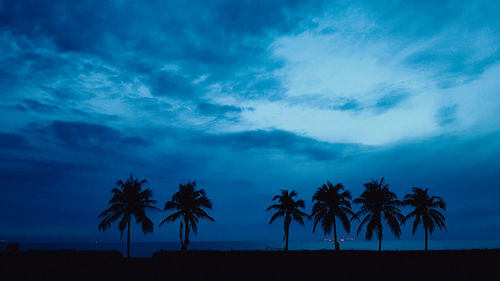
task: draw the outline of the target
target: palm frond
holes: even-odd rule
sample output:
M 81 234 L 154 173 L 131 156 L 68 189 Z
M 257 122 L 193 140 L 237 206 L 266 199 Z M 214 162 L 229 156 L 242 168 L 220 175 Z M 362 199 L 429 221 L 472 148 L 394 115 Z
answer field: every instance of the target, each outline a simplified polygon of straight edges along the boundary
M 128 224 L 128 219 L 130 215 L 126 214 L 128 215 L 124 215 L 120 221 L 118 227 L 120 231 L 120 239 L 124 238 L 123 237 L 123 233 L 126 228 Z
M 98 229 L 101 231 L 103 231 L 110 227 L 112 223 L 119 219 L 120 217 L 124 215 L 125 214 L 121 212 L 118 212 L 110 214 L 104 218 L 100 224 L 99 223 Z
M 99 218 L 108 216 L 108 215 L 124 211 L 124 205 L 122 204 L 114 204 L 99 214 Z
M 179 184 L 179 189 L 171 197 L 171 201 L 165 202 L 164 210 L 175 210 L 176 212 L 166 217 L 160 224 L 160 226 L 166 223 L 173 222 L 177 220 L 181 220 L 180 232 L 181 238 L 181 243 L 188 243 L 189 230 L 192 230 L 195 235 L 197 232 L 199 219 L 207 219 L 211 221 L 215 221 L 203 208 L 212 209 L 212 203 L 208 197 L 206 191 L 203 189 L 196 189 L 197 183 L 189 181 L 184 184 Z M 182 228 L 183 224 L 186 228 L 186 240 L 183 242 L 182 233 Z
M 284 206 L 281 204 L 274 204 L 270 206 L 265 210 L 267 211 L 275 209 L 276 210 L 283 210 Z
M 141 228 L 144 234 L 153 232 L 154 224 L 149 218 L 144 215 L 140 218 Z
M 293 220 L 297 222 L 301 225 L 304 225 L 304 216 L 298 213 L 293 213 L 292 216 Z
M 338 211 L 337 215 L 342 223 L 343 226 L 347 233 L 351 232 L 350 231 L 350 221 L 345 212 L 343 211 L 339 212 Z
M 313 218 L 313 223 L 314 221 L 313 228 L 313 232 L 315 232 L 316 227 L 319 222 L 323 220 L 323 218 L 325 215 L 327 211 L 327 209 L 325 208 L 317 208 L 311 215 Z
M 215 221 L 215 219 L 214 219 L 207 214 L 203 209 L 199 208 L 195 208 L 194 207 L 193 212 L 196 216 L 196 217 L 210 220 L 211 221 Z
M 446 205 L 444 201 L 441 197 L 437 196 L 434 196 L 430 198 L 431 203 L 431 207 L 435 207 L 440 208 L 444 210 L 446 210 Z
M 124 232 L 131 220 L 132 216 L 134 216 L 137 223 L 142 224 L 143 232 L 151 232 L 153 227 L 153 223 L 146 215 L 146 210 L 154 210 L 158 209 L 153 205 L 157 202 L 152 199 L 152 191 L 149 189 L 142 189 L 142 186 L 148 181 L 135 179 L 131 173 L 127 181 L 117 180 L 116 185 L 111 191 L 113 195 L 109 201 L 110 207 L 102 212 L 98 217 L 104 218 L 98 226 L 99 230 L 104 230 L 110 227 L 112 223 L 120 219 L 118 226 L 122 237 Z
M 189 225 L 191 228 L 194 234 L 197 234 L 197 227 L 198 219 L 196 217 L 192 216 L 190 216 L 189 219 Z
M 269 224 L 270 224 L 276 220 L 276 219 L 285 215 L 285 212 L 283 211 L 279 211 L 275 213 L 274 213 L 269 222 Z
M 372 239 L 374 230 L 380 230 L 381 229 L 380 218 L 378 220 L 372 216 L 368 223 L 366 227 L 366 237 L 365 235 L 366 240 L 370 240 Z M 379 232 L 381 231 L 377 231 Z
M 307 214 L 300 210 L 305 208 L 305 201 L 300 199 L 296 200 L 293 198 L 299 195 L 295 190 L 289 191 L 284 189 L 280 190 L 280 194 L 274 196 L 272 200 L 273 202 L 278 201 L 276 204 L 273 204 L 266 208 L 266 211 L 277 210 L 270 219 L 269 223 L 271 224 L 277 219 L 284 216 L 284 235 L 283 239 L 285 240 L 288 236 L 289 227 L 292 219 L 301 225 L 304 225 L 304 217 L 309 218 Z
M 445 222 L 445 218 L 444 215 L 439 212 L 435 210 L 431 209 L 429 212 L 429 215 L 433 221 L 437 224 L 440 230 L 446 230 L 447 232 L 447 228 L 444 222 Z
M 304 209 L 305 207 L 305 201 L 301 199 L 300 199 L 296 201 L 292 204 L 294 209 L 298 209 L 300 208 Z
M 313 196 L 313 202 L 314 202 L 312 215 L 314 218 L 313 233 L 317 225 L 320 221 L 324 233 L 326 234 L 331 233 L 335 219 L 338 217 L 342 223 L 344 228 L 349 232 L 350 230 L 350 220 L 347 215 L 354 217 L 356 215 L 352 212 L 350 203 L 351 195 L 349 191 L 344 189 L 343 183 L 332 184 L 329 180 L 328 182 L 317 189 Z
M 394 213 L 390 213 L 386 212 L 385 214 L 384 212 L 384 218 L 389 226 L 390 229 L 393 234 L 398 238 L 401 236 L 402 232 L 400 226 L 400 221 L 397 217 L 402 214 Z
M 413 224 L 413 228 L 412 232 L 415 233 L 418 226 L 422 224 L 425 230 L 426 230 L 432 235 L 436 226 L 441 230 L 447 230 L 444 223 L 445 219 L 444 215 L 435 209 L 438 208 L 446 210 L 446 205 L 443 199 L 438 196 L 434 196 L 430 197 L 428 193 L 429 189 L 427 188 L 414 187 L 412 189 L 413 193 L 405 195 L 405 200 L 402 202 L 406 205 L 412 206 L 414 209 L 404 218 L 403 222 L 411 217 L 415 217 Z
M 210 200 L 205 196 L 200 196 L 202 197 L 197 197 L 194 201 L 194 206 L 200 207 L 204 207 L 210 209 L 212 208 L 212 204 Z
M 416 231 L 421 222 L 421 216 L 417 215 L 415 218 L 414 222 L 413 223 L 412 233 L 415 234 Z
M 177 212 L 172 214 L 168 216 L 163 220 L 160 222 L 159 226 L 161 226 L 166 223 L 173 222 L 179 219 L 183 214 L 182 210 Z
M 165 203 L 164 210 L 169 210 L 180 209 L 182 208 L 180 204 L 176 202 L 172 201 L 169 201 Z

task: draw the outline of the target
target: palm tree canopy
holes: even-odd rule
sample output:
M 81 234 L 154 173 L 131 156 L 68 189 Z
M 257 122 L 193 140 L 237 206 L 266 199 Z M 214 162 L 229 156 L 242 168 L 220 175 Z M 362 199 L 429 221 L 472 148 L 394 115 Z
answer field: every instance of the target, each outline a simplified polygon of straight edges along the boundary
M 110 227 L 112 222 L 119 220 L 118 226 L 122 235 L 133 215 L 136 219 L 136 223 L 140 223 L 142 227 L 142 232 L 147 233 L 153 231 L 153 223 L 146 215 L 146 210 L 150 209 L 153 210 L 158 209 L 153 205 L 157 202 L 151 199 L 152 197 L 152 191 L 149 189 L 142 189 L 142 185 L 146 183 L 146 180 L 139 180 L 131 175 L 124 183 L 121 179 L 115 184 L 118 186 L 112 189 L 113 196 L 109 201 L 110 207 L 101 213 L 99 217 L 103 219 L 98 228 L 102 231 Z
M 308 218 L 309 216 L 304 212 L 299 209 L 305 209 L 305 203 L 303 199 L 296 200 L 292 199 L 297 196 L 297 192 L 295 191 L 288 192 L 288 190 L 281 190 L 281 194 L 274 196 L 273 201 L 278 201 L 278 203 L 270 206 L 265 210 L 269 211 L 272 210 L 276 210 L 270 220 L 270 224 L 278 218 L 281 217 L 285 217 L 285 220 L 290 220 L 284 223 L 289 223 L 293 220 L 298 222 L 299 224 L 304 225 L 304 217 Z
M 343 184 L 339 183 L 335 185 L 328 181 L 327 183 L 322 185 L 314 194 L 312 199 L 315 203 L 313 207 L 312 214 L 314 217 L 313 233 L 315 231 L 317 224 L 321 222 L 321 226 L 325 234 L 331 233 L 335 217 L 338 217 L 341 221 L 345 230 L 350 233 L 350 222 L 348 215 L 354 215 L 351 209 L 350 198 L 351 200 L 351 195 L 349 191 L 345 190 Z
M 357 219 L 362 215 L 366 215 L 360 224 L 357 232 L 358 236 L 363 226 L 366 225 L 366 239 L 369 240 L 373 237 L 373 232 L 377 229 L 377 235 L 380 240 L 382 237 L 382 218 L 386 221 L 391 231 L 396 237 L 400 237 L 402 232 L 399 223 L 404 217 L 398 207 L 402 205 L 402 201 L 398 200 L 396 194 L 389 190 L 389 185 L 384 182 L 384 177 L 380 181 L 374 180 L 364 184 L 365 190 L 360 196 L 353 201 L 355 203 L 362 204 L 360 211 L 352 217 Z
M 444 222 L 445 220 L 445 216 L 436 209 L 446 210 L 446 205 L 442 198 L 438 196 L 429 196 L 427 187 L 426 189 L 416 187 L 412 188 L 413 193 L 405 195 L 403 202 L 404 205 L 415 207 L 413 208 L 415 209 L 402 219 L 403 223 L 414 216 L 415 219 L 413 223 L 412 233 L 415 233 L 418 226 L 422 223 L 431 235 L 434 231 L 436 226 L 441 230 L 447 230 Z
M 196 190 L 196 182 L 188 182 L 185 184 L 180 184 L 177 192 L 172 195 L 171 201 L 166 202 L 164 210 L 175 210 L 175 212 L 164 219 L 160 224 L 160 226 L 168 222 L 174 222 L 180 218 L 187 222 L 189 228 L 192 229 L 195 234 L 197 233 L 197 224 L 200 219 L 207 219 L 211 221 L 216 221 L 206 213 L 202 208 L 212 209 L 212 204 L 209 198 L 208 198 L 204 189 Z

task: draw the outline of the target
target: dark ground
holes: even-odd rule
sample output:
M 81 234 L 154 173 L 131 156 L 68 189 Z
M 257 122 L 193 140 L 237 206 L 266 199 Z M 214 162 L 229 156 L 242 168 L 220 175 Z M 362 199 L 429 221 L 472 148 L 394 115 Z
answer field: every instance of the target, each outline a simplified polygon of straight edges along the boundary
M 140 258 L 124 259 L 119 252 L 86 252 L 66 251 L 44 252 L 0 253 L 0 280 L 175 280 L 387 280 L 500 280 L 500 250 L 472 250 L 468 251 L 387 251 L 382 253 L 367 251 L 344 251 L 337 253 L 330 251 L 292 251 L 287 253 L 281 252 L 251 251 L 192 251 L 187 253 L 173 252 L 158 252 L 151 258 Z

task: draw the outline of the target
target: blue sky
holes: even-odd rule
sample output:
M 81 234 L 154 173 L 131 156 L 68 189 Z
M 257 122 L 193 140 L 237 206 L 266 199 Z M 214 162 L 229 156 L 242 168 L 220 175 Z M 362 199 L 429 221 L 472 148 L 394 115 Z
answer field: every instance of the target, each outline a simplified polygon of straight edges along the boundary
M 116 180 L 126 178 L 130 172 L 146 180 L 161 208 L 182 181 L 196 180 L 212 199 L 214 223 L 202 223 L 196 240 L 281 240 L 282 225 L 268 225 L 270 214 L 264 211 L 275 193 L 284 188 L 296 190 L 310 212 L 312 193 L 327 180 L 344 183 L 356 198 L 363 190 L 362 183 L 384 176 L 400 198 L 414 186 L 424 186 L 446 199 L 448 233 L 435 233 L 437 239 L 496 239 L 500 234 L 499 182 L 500 130 L 500 40 L 499 3 L 495 1 L 310 1 L 159 1 L 114 1 L 0 1 L 0 178 L 0 235 L 18 239 L 119 240 L 118 228 L 99 234 L 97 214 L 104 209 Z M 134 239 L 144 241 L 177 241 L 177 226 L 156 227 L 154 233 L 144 236 L 136 229 Z M 323 233 L 312 233 L 310 223 L 306 227 L 292 226 L 292 239 L 323 239 Z M 150 215 L 158 223 L 166 214 L 161 211 Z M 422 232 L 413 237 L 407 229 L 404 239 L 421 239 Z

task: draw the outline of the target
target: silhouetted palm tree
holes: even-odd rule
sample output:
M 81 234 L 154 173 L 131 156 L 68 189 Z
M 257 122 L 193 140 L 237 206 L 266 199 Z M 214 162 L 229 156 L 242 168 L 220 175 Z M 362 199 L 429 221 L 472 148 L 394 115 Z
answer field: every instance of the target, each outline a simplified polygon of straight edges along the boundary
M 441 209 L 446 210 L 446 206 L 445 203 L 441 197 L 435 196 L 430 197 L 428 193 L 428 189 L 424 189 L 414 186 L 412 194 L 406 194 L 403 201 L 403 205 L 408 205 L 414 207 L 415 209 L 403 218 L 402 222 L 404 223 L 413 216 L 414 218 L 412 233 L 414 234 L 418 226 L 422 223 L 425 233 L 425 250 L 428 251 L 428 234 L 433 234 L 436 224 L 440 230 L 447 230 L 444 222 L 446 218 L 437 209 Z
M 104 211 L 98 216 L 105 219 L 98 225 L 99 231 L 103 231 L 111 226 L 111 223 L 120 219 L 118 226 L 121 233 L 121 237 L 122 239 L 124 230 L 127 229 L 127 257 L 130 257 L 130 229 L 132 216 L 135 216 L 136 222 L 141 224 L 143 233 L 145 234 L 153 231 L 153 223 L 146 215 L 146 209 L 158 209 L 152 205 L 156 203 L 156 201 L 151 199 L 152 197 L 152 191 L 149 189 L 142 190 L 142 185 L 146 183 L 146 179 L 140 181 L 131 174 L 130 176 L 124 183 L 121 179 L 115 184 L 118 186 L 112 189 L 113 196 L 109 201 L 110 207 Z
M 319 188 L 318 189 L 313 196 L 312 200 L 316 202 L 313 207 L 312 216 L 314 216 L 314 220 L 313 233 L 315 230 L 316 226 L 320 221 L 324 233 L 327 234 L 331 233 L 333 227 L 335 245 L 335 249 L 339 250 L 339 244 L 337 238 L 337 230 L 336 217 L 338 217 L 342 223 L 344 228 L 348 232 L 350 232 L 350 221 L 347 215 L 355 215 L 352 211 L 350 202 L 351 196 L 350 192 L 346 190 L 344 192 L 344 186 L 340 183 L 334 185 L 328 181 Z
M 266 209 L 267 211 L 272 210 L 277 210 L 273 215 L 270 220 L 270 224 L 275 220 L 280 217 L 284 217 L 284 229 L 285 251 L 289 250 L 288 249 L 289 235 L 289 230 L 290 224 L 293 220 L 297 221 L 300 225 L 304 225 L 303 217 L 308 218 L 308 215 L 300 210 L 305 208 L 305 204 L 304 200 L 294 200 L 293 197 L 297 196 L 297 192 L 295 191 L 288 192 L 288 190 L 281 190 L 281 194 L 274 196 L 273 201 L 278 200 L 279 204 L 274 204 L 270 206 Z
M 359 218 L 360 215 L 366 215 L 362 221 L 358 229 L 357 234 L 358 236 L 364 224 L 367 224 L 366 229 L 366 239 L 369 240 L 373 237 L 373 232 L 376 231 L 379 242 L 379 251 L 381 251 L 381 242 L 383 237 L 382 233 L 383 229 L 382 218 L 386 221 L 394 235 L 399 238 L 401 234 L 400 222 L 404 217 L 398 207 L 402 204 L 400 200 L 398 200 L 396 194 L 389 190 L 389 185 L 384 183 L 384 177 L 379 181 L 374 180 L 364 184 L 365 190 L 361 195 L 361 196 L 353 201 L 355 203 L 362 204 L 361 209 L 353 218 Z
M 205 190 L 202 189 L 196 190 L 196 182 L 188 182 L 185 184 L 179 184 L 179 191 L 173 194 L 171 201 L 166 202 L 164 210 L 175 210 L 176 212 L 165 218 L 160 224 L 160 226 L 167 222 L 173 222 L 180 219 L 180 233 L 181 250 L 186 252 L 189 241 L 189 234 L 191 229 L 197 235 L 197 224 L 200 219 L 207 219 L 211 221 L 216 221 L 206 213 L 202 208 L 212 209 L 212 205 L 206 194 Z M 184 227 L 184 241 L 182 236 Z

